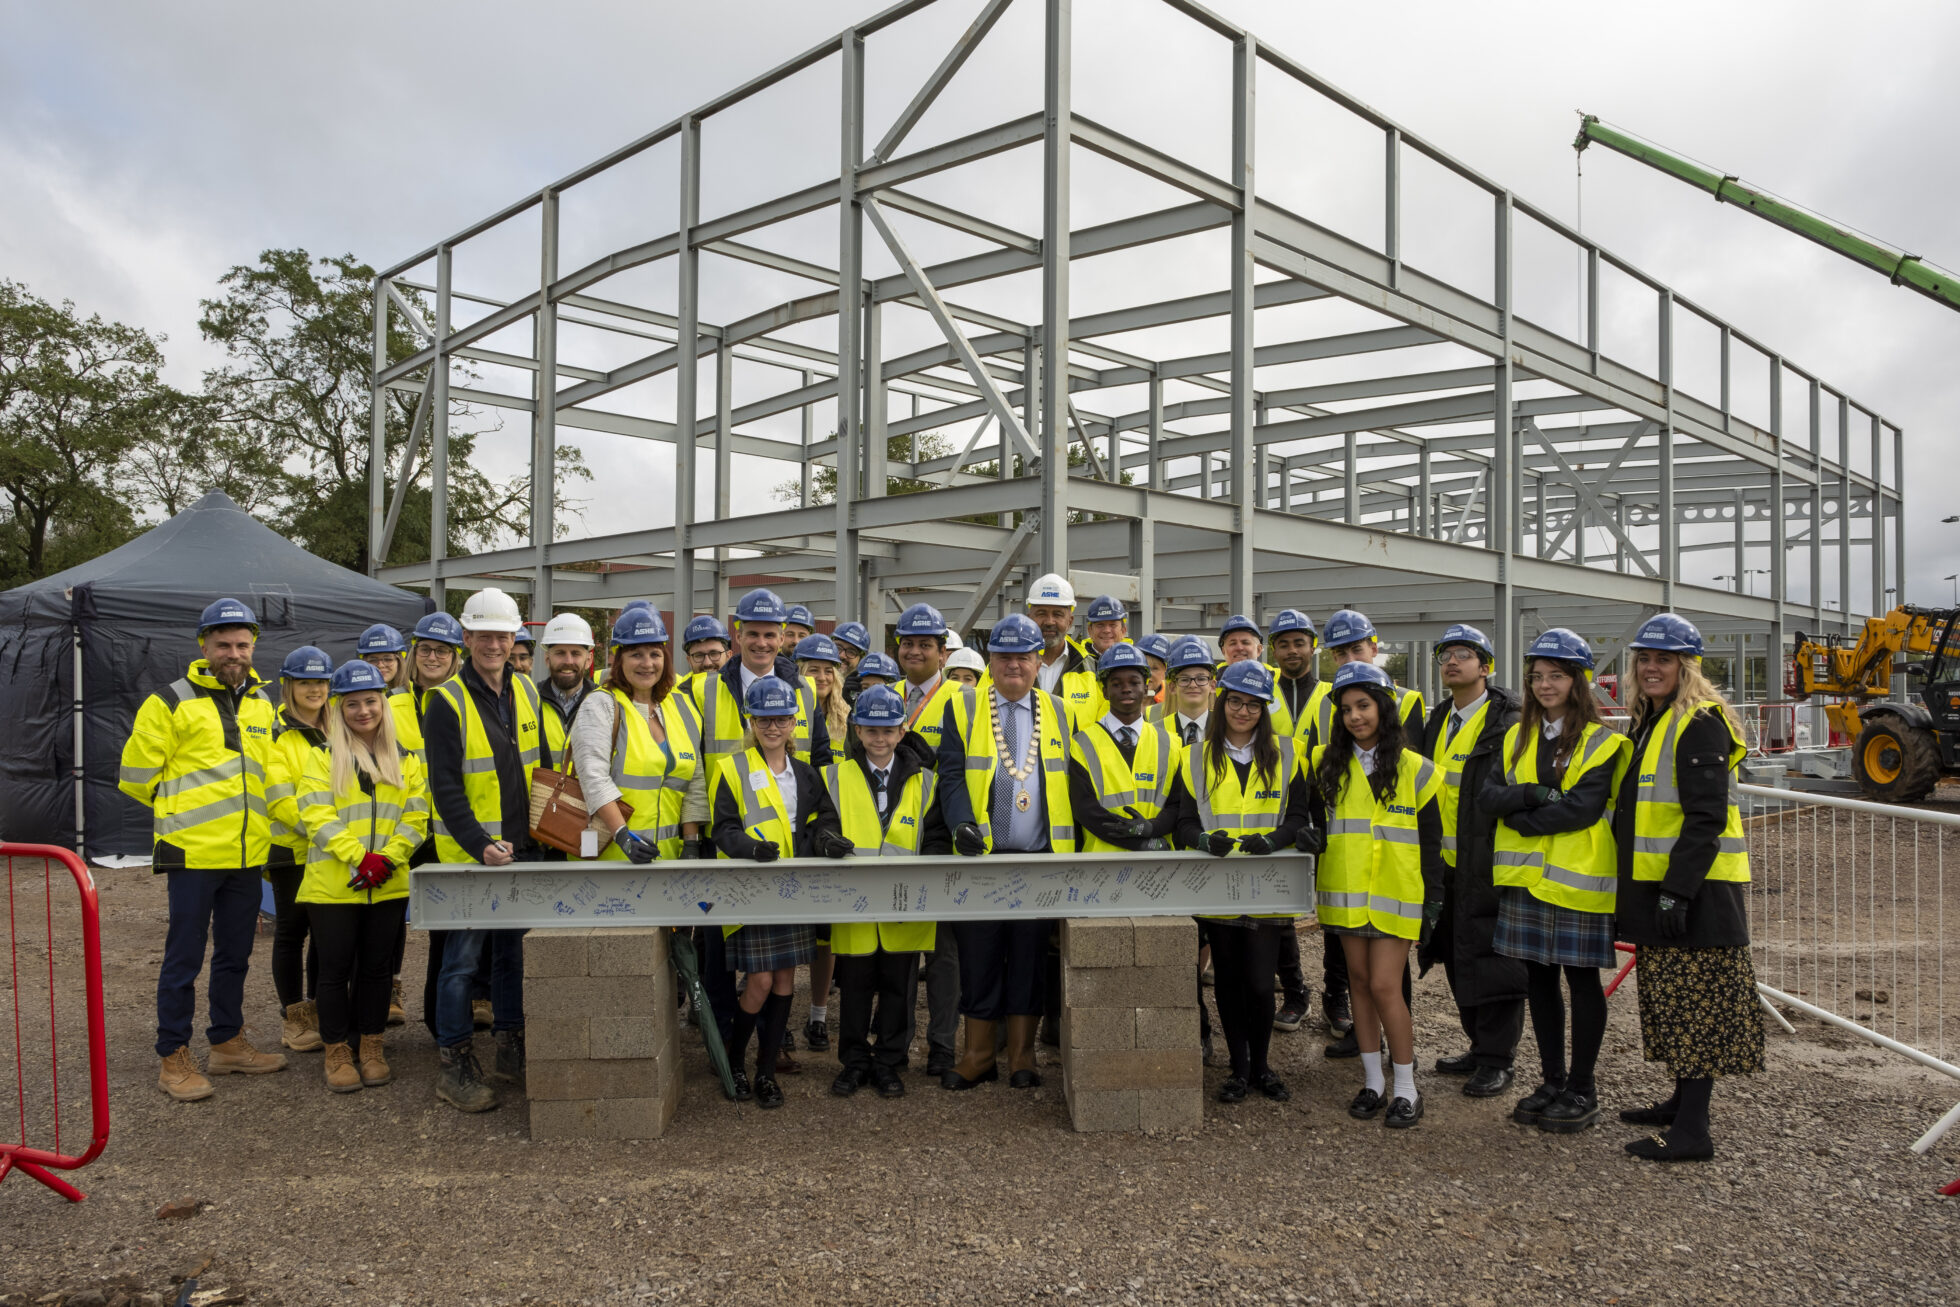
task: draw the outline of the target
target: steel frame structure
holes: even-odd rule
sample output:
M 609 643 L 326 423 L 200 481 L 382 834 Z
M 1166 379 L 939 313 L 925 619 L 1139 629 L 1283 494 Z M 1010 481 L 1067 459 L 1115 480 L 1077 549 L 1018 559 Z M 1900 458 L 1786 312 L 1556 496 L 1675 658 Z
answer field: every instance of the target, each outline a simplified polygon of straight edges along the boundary
M 432 589 L 493 583 L 532 594 L 532 614 L 652 596 L 677 614 L 726 610 L 729 576 L 764 573 L 821 616 L 883 627 L 901 600 L 930 599 L 967 627 L 999 611 L 1034 572 L 1082 570 L 1136 575 L 1147 629 L 1211 630 L 1222 613 L 1362 606 L 1390 641 L 1422 641 L 1450 620 L 1485 624 L 1507 668 L 1536 629 L 1563 624 L 1616 648 L 1650 611 L 1689 612 L 1710 635 L 1782 648 L 1787 624 L 1852 629 L 1852 547 L 1870 550 L 1870 612 L 1885 612 L 1904 555 L 1902 431 L 1894 424 L 1195 2 L 1159 0 L 1229 49 L 1233 71 L 1229 175 L 1219 177 L 1074 111 L 1071 0 L 1019 0 L 1044 10 L 1042 111 L 910 151 L 906 139 L 1012 2 L 990 0 L 867 151 L 864 42 L 939 0 L 906 0 L 389 268 L 376 279 L 370 570 L 385 581 Z M 1380 135 L 1386 155 L 1381 239 L 1361 243 L 1259 194 L 1254 133 L 1260 79 L 1297 83 Z M 829 59 L 840 64 L 839 165 L 835 179 L 710 218 L 701 214 L 702 125 L 718 114 Z M 462 401 L 527 415 L 534 494 L 525 544 L 446 557 L 449 414 Z M 560 426 L 673 444 L 673 526 L 558 539 L 551 491 Z M 679 141 L 678 211 L 659 233 L 568 272 L 559 268 L 559 203 L 564 194 L 670 139 Z M 1489 207 L 1491 295 L 1472 294 L 1403 260 L 1403 168 L 1418 157 L 1468 183 Z M 1072 263 L 1208 231 L 1229 237 L 1229 278 L 1215 292 L 1072 317 Z M 912 193 L 906 186 L 1019 149 L 1041 152 L 1041 231 L 1015 231 Z M 1513 312 L 1518 224 L 1550 232 L 1584 268 L 1586 322 L 1568 334 Z M 541 232 L 537 289 L 508 301 L 455 286 L 456 249 L 536 208 Z M 1092 227 L 1071 223 L 1071 160 L 1087 150 L 1182 192 L 1181 202 Z M 733 322 L 701 319 L 701 254 L 738 259 L 827 287 Z M 1657 365 L 1644 371 L 1601 350 L 1601 269 L 1627 277 L 1655 302 Z M 1288 363 L 1373 356 L 1443 343 L 1471 364 L 1301 387 L 1270 379 Z M 731 516 L 731 455 L 778 459 L 801 468 L 801 507 Z M 1340 300 L 1380 315 L 1380 329 L 1271 341 L 1254 329 L 1268 309 Z M 1223 317 L 1230 349 L 1188 357 L 1157 358 L 1120 346 L 1125 333 Z M 426 470 L 433 488 L 430 559 L 385 566 L 405 488 Z M 822 267 L 766 248 L 771 227 L 825 211 L 838 219 L 835 263 Z M 1038 271 L 1040 318 L 1021 323 L 959 302 L 960 288 Z M 1720 338 L 1717 393 L 1693 395 L 1675 383 L 1677 329 L 1692 323 Z M 881 351 L 881 316 L 896 305 L 930 313 L 944 339 L 896 358 Z M 672 302 L 643 304 L 604 295 L 609 277 L 664 259 L 676 261 Z M 559 347 L 560 321 L 637 344 L 638 357 L 611 367 L 586 367 Z M 986 242 L 985 252 L 926 265 L 912 255 L 901 227 L 919 221 Z M 610 392 L 674 371 L 672 421 L 602 407 Z M 381 397 L 389 389 L 417 396 L 416 425 L 401 467 L 386 466 Z M 1739 418 L 1736 352 L 1767 362 L 1768 425 Z M 530 395 L 458 386 L 453 369 L 473 361 L 529 370 Z M 728 381 L 735 359 L 772 366 L 787 383 L 770 397 L 736 405 Z M 1683 553 L 1733 549 L 1732 590 L 1683 582 Z M 955 431 L 956 456 L 891 459 L 890 437 Z M 384 351 L 390 315 L 402 315 L 423 347 L 393 364 Z M 744 431 L 764 418 L 801 412 L 797 443 Z M 1807 549 L 1808 603 L 1791 603 L 1790 552 Z M 1837 607 L 1825 607 L 1825 524 L 1835 528 Z M 529 356 L 488 347 L 485 338 L 529 324 Z M 882 244 L 901 271 L 868 277 L 864 242 Z M 810 502 L 812 471 L 835 468 L 835 503 Z M 835 401 L 836 436 L 813 440 L 811 411 Z M 798 324 L 834 322 L 835 348 L 812 347 Z M 713 504 L 697 503 L 697 459 L 713 460 Z M 887 496 L 888 475 L 934 481 L 932 490 Z M 1143 406 L 1097 405 L 1100 393 L 1142 387 Z M 1869 442 L 1870 473 L 1852 470 L 1854 431 Z M 687 359 L 714 360 L 712 396 L 703 387 Z

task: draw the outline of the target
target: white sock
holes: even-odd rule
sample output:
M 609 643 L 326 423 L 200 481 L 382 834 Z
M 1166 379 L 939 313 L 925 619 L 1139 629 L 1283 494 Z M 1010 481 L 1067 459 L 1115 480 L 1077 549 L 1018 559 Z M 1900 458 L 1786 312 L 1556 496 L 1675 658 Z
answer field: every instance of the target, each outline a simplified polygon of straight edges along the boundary
M 1394 1086 L 1394 1097 L 1406 1099 L 1412 1103 L 1418 1099 L 1414 1076 L 1415 1068 L 1413 1062 L 1405 1064 L 1393 1062 Z
M 1364 1080 L 1365 1088 L 1379 1095 L 1385 1090 L 1385 1084 L 1382 1066 L 1382 1055 L 1380 1051 L 1360 1053 L 1360 1058 L 1364 1072 Z
M 809 1020 L 815 1022 L 825 1022 L 827 1018 L 827 1004 L 822 1005 L 812 1004 L 810 1008 L 810 1015 Z

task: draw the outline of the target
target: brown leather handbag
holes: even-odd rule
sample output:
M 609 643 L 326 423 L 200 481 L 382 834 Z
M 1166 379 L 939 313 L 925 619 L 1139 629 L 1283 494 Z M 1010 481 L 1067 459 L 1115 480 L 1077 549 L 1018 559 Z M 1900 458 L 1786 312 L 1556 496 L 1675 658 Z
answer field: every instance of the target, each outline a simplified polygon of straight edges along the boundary
M 540 843 L 576 858 L 583 858 L 582 838 L 590 819 L 580 783 L 569 771 L 563 772 L 539 766 L 533 772 L 530 794 L 530 823 L 532 836 Z M 623 797 L 616 802 L 629 822 L 634 809 Z

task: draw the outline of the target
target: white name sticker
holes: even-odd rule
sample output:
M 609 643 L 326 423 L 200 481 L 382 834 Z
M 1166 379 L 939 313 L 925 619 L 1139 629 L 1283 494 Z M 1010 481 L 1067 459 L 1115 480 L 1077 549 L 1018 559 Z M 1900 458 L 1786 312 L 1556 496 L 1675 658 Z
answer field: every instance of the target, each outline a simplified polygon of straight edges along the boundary
M 767 788 L 771 778 L 766 771 L 758 769 L 750 772 L 748 778 L 748 783 L 751 791 L 759 794 Z

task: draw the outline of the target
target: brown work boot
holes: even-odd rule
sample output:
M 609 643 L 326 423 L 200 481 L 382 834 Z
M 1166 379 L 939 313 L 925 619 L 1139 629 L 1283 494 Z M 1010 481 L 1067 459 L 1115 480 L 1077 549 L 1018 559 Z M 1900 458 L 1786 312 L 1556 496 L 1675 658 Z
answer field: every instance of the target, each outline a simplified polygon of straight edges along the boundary
M 161 1060 L 158 1081 L 158 1088 L 179 1102 L 197 1101 L 213 1096 L 214 1089 L 210 1081 L 197 1067 L 190 1054 L 187 1046 L 180 1046 Z
M 375 1087 L 388 1084 L 393 1075 L 384 1055 L 384 1036 L 378 1035 L 361 1035 L 359 1051 L 359 1071 L 361 1083 L 366 1087 Z
M 359 1091 L 362 1086 L 362 1077 L 355 1064 L 352 1050 L 346 1042 L 325 1045 L 324 1067 L 327 1086 L 334 1093 L 347 1093 Z
M 951 1090 L 965 1090 L 987 1081 L 997 1080 L 996 1049 L 998 1022 L 978 1019 L 968 1016 L 964 1023 L 965 1032 L 964 1049 L 958 1063 L 942 1077 L 942 1087 Z
M 309 1000 L 288 1005 L 284 1011 L 281 1040 L 284 1047 L 294 1051 L 317 1051 L 323 1047 L 323 1040 L 319 1033 L 317 1007 L 313 1001 Z
M 208 1068 L 211 1075 L 234 1073 L 259 1074 L 279 1071 L 286 1068 L 287 1062 L 285 1055 L 259 1052 L 241 1033 L 224 1043 L 212 1046 L 208 1060 Z
M 472 1004 L 473 1025 L 477 1029 L 489 1029 L 493 1026 L 494 1016 L 493 1004 L 487 999 L 473 999 Z
M 406 1018 L 402 995 L 402 984 L 400 976 L 393 977 L 387 1020 L 388 1026 L 400 1026 L 405 1024 Z
M 1035 1070 L 1035 1044 L 1040 1018 L 1033 1015 L 1007 1016 L 1005 1034 L 1010 1074 L 1009 1081 L 1010 1087 L 1020 1089 L 1039 1087 L 1043 1081 Z

